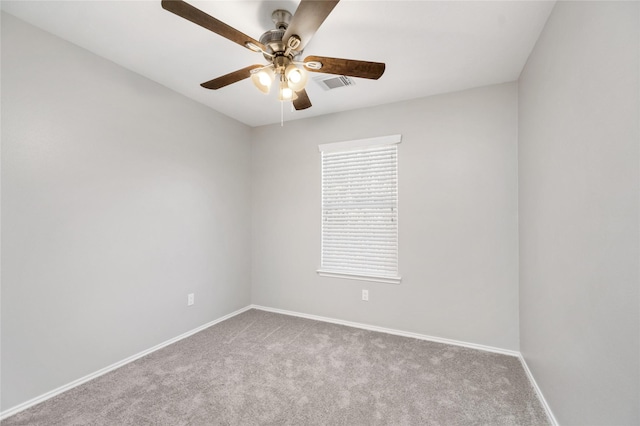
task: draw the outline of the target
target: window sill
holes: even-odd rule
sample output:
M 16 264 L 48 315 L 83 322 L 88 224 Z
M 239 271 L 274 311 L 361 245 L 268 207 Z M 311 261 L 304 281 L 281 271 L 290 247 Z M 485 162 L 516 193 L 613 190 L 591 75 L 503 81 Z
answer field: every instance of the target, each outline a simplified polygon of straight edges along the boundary
M 390 284 L 399 284 L 401 281 L 401 277 L 390 277 L 378 276 L 366 275 L 351 273 L 338 272 L 319 269 L 317 272 L 319 276 L 339 278 L 355 280 L 368 281 L 385 283 Z

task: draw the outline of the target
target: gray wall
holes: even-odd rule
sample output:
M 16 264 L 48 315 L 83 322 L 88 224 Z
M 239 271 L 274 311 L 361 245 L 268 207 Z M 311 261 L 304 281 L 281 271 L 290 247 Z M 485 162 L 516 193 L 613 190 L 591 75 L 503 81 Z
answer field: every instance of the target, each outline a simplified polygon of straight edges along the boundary
M 253 197 L 252 272 L 253 302 L 260 305 L 370 324 L 514 350 L 518 350 L 517 159 L 517 85 L 511 83 L 286 123 L 283 128 L 277 125 L 254 128 L 252 136 L 252 185 Z M 399 265 L 403 281 L 398 285 L 319 277 L 316 273 L 320 260 L 320 157 L 317 144 L 398 133 L 404 137 L 399 149 L 399 208 L 400 242 Z M 361 301 L 361 289 L 370 289 L 370 302 Z
M 639 206 L 638 3 L 558 2 L 518 84 L 511 83 L 300 121 L 251 129 L 83 50 L 2 14 L 2 410 L 9 408 L 253 302 L 264 305 L 521 351 L 561 424 L 639 424 Z M 404 281 L 397 285 L 319 277 L 315 272 L 320 260 L 320 163 L 317 144 L 398 133 L 403 135 L 400 151 L 400 270 Z M 185 294 L 195 292 L 196 304 L 188 309 Z M 362 288 L 370 289 L 370 302 L 359 300 Z
M 249 128 L 77 47 L 4 14 L 2 15 L 2 407 L 6 409 L 250 304 L 250 132 Z M 188 308 L 186 303 L 188 293 L 195 292 L 196 304 Z
M 520 336 L 522 352 L 558 421 L 564 425 L 640 424 L 639 325 L 639 124 L 639 2 L 558 2 L 520 78 L 519 91 Z

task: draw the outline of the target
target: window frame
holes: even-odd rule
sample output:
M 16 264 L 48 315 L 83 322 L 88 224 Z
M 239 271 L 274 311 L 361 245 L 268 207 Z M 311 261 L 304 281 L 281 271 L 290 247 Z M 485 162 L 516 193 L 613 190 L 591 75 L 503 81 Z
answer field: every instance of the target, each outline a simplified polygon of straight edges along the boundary
M 323 153 L 348 152 L 354 152 L 387 146 L 396 145 L 400 143 L 402 139 L 401 134 L 387 136 L 322 144 L 318 145 L 321 156 L 321 234 L 320 238 L 321 242 L 320 264 L 322 265 L 316 271 L 319 276 L 339 278 L 395 284 L 401 283 L 401 277 L 399 273 L 399 201 L 398 197 L 399 189 L 399 152 L 396 146 L 395 170 L 396 174 L 395 179 L 396 186 L 395 191 L 396 198 L 395 203 L 396 225 L 395 229 L 396 247 L 395 257 L 396 261 L 394 275 L 389 275 L 377 274 L 370 271 L 354 272 L 328 268 L 323 265 L 325 241 L 324 224 L 325 210 L 324 203 L 325 199 L 323 189 L 323 185 L 325 182 L 324 173 L 325 169 L 323 160 L 324 158 Z

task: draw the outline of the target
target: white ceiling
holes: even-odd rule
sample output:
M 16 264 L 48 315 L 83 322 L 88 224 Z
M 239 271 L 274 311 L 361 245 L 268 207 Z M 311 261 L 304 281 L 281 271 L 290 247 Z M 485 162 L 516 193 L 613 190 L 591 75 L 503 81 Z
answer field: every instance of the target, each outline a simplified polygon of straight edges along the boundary
M 291 120 L 516 80 L 520 73 L 555 3 L 551 1 L 371 1 L 342 0 L 336 7 L 307 46 L 303 56 L 315 55 L 383 62 L 387 64 L 385 74 L 378 80 L 355 79 L 355 86 L 326 91 L 310 78 L 306 89 L 313 106 L 306 111 L 292 111 L 289 103 L 284 106 L 284 119 Z M 199 84 L 251 64 L 266 63 L 261 54 L 255 53 L 162 9 L 159 1 L 1 1 L 2 10 L 95 53 L 244 123 L 255 126 L 279 122 L 281 109 L 274 90 L 266 96 L 259 92 L 248 79 L 215 91 L 201 88 Z M 265 31 L 272 28 L 271 12 L 279 7 L 294 12 L 298 1 L 236 1 L 190 1 L 191 4 L 256 39 Z

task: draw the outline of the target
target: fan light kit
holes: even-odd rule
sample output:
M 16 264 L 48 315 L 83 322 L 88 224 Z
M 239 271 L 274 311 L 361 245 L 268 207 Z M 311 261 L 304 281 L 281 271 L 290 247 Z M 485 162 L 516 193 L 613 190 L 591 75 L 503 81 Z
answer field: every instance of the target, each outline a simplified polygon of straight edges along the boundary
M 372 79 L 378 79 L 384 73 L 385 67 L 383 63 L 315 56 L 308 56 L 302 62 L 300 58 L 304 48 L 340 0 L 302 0 L 298 6 L 294 15 L 283 9 L 275 10 L 271 16 L 276 28 L 264 33 L 258 41 L 187 3 L 181 0 L 162 0 L 162 8 L 205 28 L 256 53 L 262 53 L 268 64 L 264 65 L 258 64 L 249 66 L 214 79 L 201 84 L 204 88 L 216 90 L 236 82 L 249 78 L 262 93 L 268 94 L 273 84 L 277 81 L 278 91 L 278 100 L 283 101 L 292 101 L 295 110 L 302 110 L 312 106 L 305 89 L 308 78 L 307 71 Z

